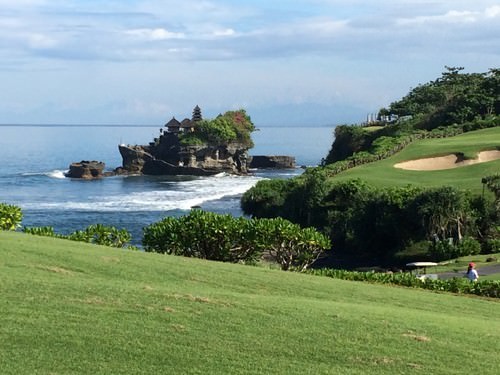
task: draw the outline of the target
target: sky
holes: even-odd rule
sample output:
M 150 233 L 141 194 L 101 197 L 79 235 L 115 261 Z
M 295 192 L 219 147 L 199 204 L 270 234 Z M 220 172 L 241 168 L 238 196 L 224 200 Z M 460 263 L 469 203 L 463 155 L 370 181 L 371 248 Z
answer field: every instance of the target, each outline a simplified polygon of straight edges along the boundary
M 174 116 L 179 119 L 190 117 L 194 106 L 199 104 L 205 118 L 212 118 L 228 110 L 244 108 L 257 126 L 318 126 L 362 122 L 371 114 L 405 95 L 411 88 L 438 78 L 447 66 L 465 68 L 464 72 L 485 72 L 500 65 L 500 1 L 478 0 L 431 1 L 427 0 L 256 0 L 252 1 L 238 0 L 0 0 L 0 124 L 82 124 L 163 125 Z

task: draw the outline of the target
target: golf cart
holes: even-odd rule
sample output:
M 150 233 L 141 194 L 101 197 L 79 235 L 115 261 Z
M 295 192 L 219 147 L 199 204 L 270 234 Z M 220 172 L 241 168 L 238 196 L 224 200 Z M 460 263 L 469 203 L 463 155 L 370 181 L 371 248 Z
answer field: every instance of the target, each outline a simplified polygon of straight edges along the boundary
M 428 274 L 427 271 L 427 267 L 433 267 L 438 265 L 437 263 L 433 262 L 413 262 L 411 263 L 407 263 L 406 266 L 410 271 L 410 273 L 411 273 L 415 272 L 415 276 L 420 279 L 422 280 L 429 279 L 438 279 L 438 275 L 432 273 Z

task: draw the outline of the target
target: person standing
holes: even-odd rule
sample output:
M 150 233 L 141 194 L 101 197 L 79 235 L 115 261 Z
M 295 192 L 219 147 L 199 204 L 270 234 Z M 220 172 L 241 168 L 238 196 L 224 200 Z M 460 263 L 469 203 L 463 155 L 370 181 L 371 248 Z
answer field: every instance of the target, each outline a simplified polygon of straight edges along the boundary
M 467 271 L 466 276 L 471 282 L 473 282 L 477 281 L 479 277 L 478 274 L 477 270 L 475 268 L 475 264 L 473 263 L 469 263 Z

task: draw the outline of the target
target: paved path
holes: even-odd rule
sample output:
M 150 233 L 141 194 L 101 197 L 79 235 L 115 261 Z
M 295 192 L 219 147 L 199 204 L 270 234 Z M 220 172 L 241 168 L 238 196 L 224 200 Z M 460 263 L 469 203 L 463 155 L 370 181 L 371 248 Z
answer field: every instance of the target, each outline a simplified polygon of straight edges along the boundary
M 493 274 L 500 273 L 500 263 L 495 263 L 497 264 L 483 266 L 475 269 L 479 272 L 478 273 L 479 277 L 488 275 Z M 461 277 L 465 276 L 466 270 L 465 268 L 463 271 L 457 272 L 452 272 L 440 273 L 438 274 L 440 279 L 447 279 L 455 277 Z

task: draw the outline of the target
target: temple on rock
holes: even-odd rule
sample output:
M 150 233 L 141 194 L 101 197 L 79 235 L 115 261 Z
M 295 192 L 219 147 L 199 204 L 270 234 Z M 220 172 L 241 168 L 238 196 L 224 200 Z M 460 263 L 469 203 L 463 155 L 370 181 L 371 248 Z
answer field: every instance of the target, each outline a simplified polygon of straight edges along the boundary
M 196 123 L 202 120 L 202 116 L 200 107 L 197 104 L 193 110 L 191 119 L 187 118 L 183 119 L 180 123 L 174 116 L 168 123 L 165 124 L 166 131 L 169 133 L 176 133 L 174 134 L 193 132 L 196 126 Z M 162 133 L 165 131 L 161 128 L 160 131 Z
M 209 142 L 196 137 L 196 129 L 203 120 L 200 107 L 196 105 L 193 110 L 191 119 L 187 118 L 179 122 L 174 116 L 160 130 L 160 135 L 146 145 L 128 145 L 122 144 L 118 146 L 122 159 L 122 166 L 117 168 L 111 173 L 103 172 L 104 163 L 95 161 L 90 162 L 86 161 L 71 164 L 67 177 L 93 179 L 114 174 L 179 175 L 192 175 L 203 176 L 224 173 L 243 175 L 247 174 L 249 168 L 295 168 L 295 158 L 287 156 L 260 156 L 250 157 L 247 152 L 254 144 L 240 140 Z M 229 111 L 224 115 L 237 122 L 245 120 L 246 113 L 242 111 Z M 211 120 L 207 120 L 209 125 Z
M 248 145 L 237 142 L 214 144 L 186 144 L 181 142 L 181 135 L 195 132 L 197 126 L 203 119 L 200 107 L 196 105 L 193 110 L 191 119 L 186 118 L 179 122 L 174 116 L 160 130 L 160 135 L 147 145 L 118 145 L 123 160 L 122 169 L 128 173 L 159 175 L 181 175 L 185 174 L 192 175 L 210 175 L 225 172 L 233 174 L 247 174 Z

